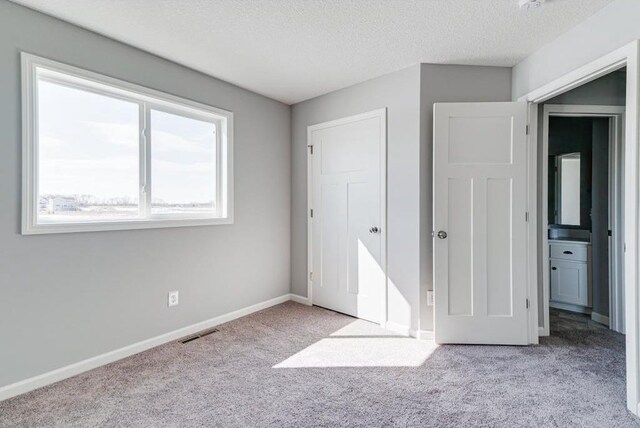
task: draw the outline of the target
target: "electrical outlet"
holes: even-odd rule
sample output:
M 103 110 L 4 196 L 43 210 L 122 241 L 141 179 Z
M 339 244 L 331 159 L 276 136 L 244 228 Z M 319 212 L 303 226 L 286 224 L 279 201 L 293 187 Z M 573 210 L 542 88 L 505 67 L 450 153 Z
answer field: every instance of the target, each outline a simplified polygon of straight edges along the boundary
M 168 293 L 168 307 L 177 306 L 179 303 L 179 293 L 176 289 L 176 291 L 172 291 Z
M 434 304 L 434 292 L 432 291 L 427 291 L 427 305 L 429 306 L 433 306 Z

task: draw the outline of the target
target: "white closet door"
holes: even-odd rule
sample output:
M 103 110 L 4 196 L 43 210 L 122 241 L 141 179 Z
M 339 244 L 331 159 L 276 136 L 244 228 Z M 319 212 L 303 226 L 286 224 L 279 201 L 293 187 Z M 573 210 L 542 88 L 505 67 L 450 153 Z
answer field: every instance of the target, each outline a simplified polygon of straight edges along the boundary
M 313 304 L 379 323 L 383 322 L 383 294 L 385 287 L 384 246 L 385 233 L 384 216 L 384 162 L 386 146 L 386 116 L 384 111 L 374 112 L 310 127 L 309 138 L 312 149 L 311 161 L 312 175 L 312 294 Z

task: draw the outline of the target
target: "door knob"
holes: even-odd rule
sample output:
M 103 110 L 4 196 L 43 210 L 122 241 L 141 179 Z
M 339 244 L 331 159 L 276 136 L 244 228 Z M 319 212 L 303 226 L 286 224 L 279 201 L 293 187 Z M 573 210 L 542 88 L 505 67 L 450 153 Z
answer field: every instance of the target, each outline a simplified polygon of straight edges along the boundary
M 444 231 L 439 231 L 437 234 L 438 238 L 443 239 L 447 238 L 447 233 Z
M 374 234 L 379 232 L 379 228 L 374 226 L 369 229 L 369 232 Z

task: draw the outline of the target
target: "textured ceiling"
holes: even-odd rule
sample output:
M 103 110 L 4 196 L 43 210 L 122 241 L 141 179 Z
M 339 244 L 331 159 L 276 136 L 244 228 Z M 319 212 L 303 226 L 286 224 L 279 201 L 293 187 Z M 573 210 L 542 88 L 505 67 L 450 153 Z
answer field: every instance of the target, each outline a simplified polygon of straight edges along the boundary
M 57 17 L 251 90 L 290 104 L 329 92 L 421 62 L 436 63 L 512 66 L 534 51 L 596 12 L 613 0 L 548 0 L 543 7 L 526 12 L 519 9 L 517 0 L 54 0 L 12 0 L 18 3 Z

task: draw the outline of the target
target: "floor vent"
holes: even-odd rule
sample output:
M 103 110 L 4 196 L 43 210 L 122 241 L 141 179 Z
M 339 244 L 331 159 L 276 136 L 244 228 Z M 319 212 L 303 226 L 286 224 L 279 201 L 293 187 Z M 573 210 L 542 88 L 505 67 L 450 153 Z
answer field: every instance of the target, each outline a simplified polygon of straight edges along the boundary
M 205 330 L 190 336 L 188 336 L 180 340 L 181 344 L 185 344 L 205 336 L 218 332 L 219 330 L 215 328 L 212 329 L 206 330 Z

